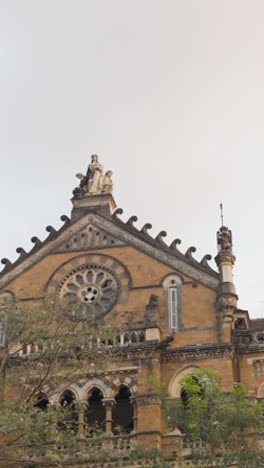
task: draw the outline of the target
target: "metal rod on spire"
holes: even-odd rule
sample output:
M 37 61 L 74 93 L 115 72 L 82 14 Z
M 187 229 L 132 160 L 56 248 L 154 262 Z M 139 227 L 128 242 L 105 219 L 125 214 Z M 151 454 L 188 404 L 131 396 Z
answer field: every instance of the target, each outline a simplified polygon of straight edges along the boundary
M 224 224 L 223 223 L 223 204 L 221 201 L 220 205 L 220 209 L 221 221 L 222 228 Z

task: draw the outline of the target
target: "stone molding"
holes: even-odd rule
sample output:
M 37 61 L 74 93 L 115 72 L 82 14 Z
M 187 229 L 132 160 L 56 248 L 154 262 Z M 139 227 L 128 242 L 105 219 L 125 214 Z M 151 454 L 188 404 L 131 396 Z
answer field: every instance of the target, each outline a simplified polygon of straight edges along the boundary
M 220 253 L 215 257 L 215 261 L 218 267 L 222 264 L 225 263 L 229 263 L 233 265 L 234 265 L 236 258 L 231 252 L 222 252 L 224 253 Z
M 142 395 L 137 395 L 134 399 L 135 402 L 137 406 L 150 405 L 157 404 L 161 404 L 161 400 L 159 396 L 156 394 L 140 394 Z
M 180 362 L 185 361 L 205 359 L 220 358 L 233 358 L 234 354 L 234 346 L 231 344 L 225 344 L 221 345 L 213 344 L 212 345 L 202 346 L 197 345 L 188 349 L 187 347 L 169 349 L 163 352 L 161 358 L 161 362 L 180 361 Z

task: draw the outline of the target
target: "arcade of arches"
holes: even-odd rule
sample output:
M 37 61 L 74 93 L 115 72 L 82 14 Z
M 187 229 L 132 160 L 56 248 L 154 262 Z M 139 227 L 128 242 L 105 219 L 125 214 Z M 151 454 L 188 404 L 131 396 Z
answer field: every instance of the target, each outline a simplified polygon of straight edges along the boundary
M 99 432 L 103 432 L 116 435 L 121 434 L 128 434 L 132 432 L 136 429 L 136 413 L 129 388 L 125 385 L 121 385 L 113 398 L 104 398 L 101 390 L 96 387 L 91 389 L 86 400 L 77 400 L 73 390 L 65 390 L 59 397 L 58 401 L 59 405 L 68 409 L 67 416 L 67 426 L 76 432 L 81 433 L 88 437 L 90 437 Z M 40 394 L 35 405 L 41 410 L 45 410 L 49 404 L 49 400 L 44 394 Z M 65 427 L 65 421 L 59 424 L 62 431 Z

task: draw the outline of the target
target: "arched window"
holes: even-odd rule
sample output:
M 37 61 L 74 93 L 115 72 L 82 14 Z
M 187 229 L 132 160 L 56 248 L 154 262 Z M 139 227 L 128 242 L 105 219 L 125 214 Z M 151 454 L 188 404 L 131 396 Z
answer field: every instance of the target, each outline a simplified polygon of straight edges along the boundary
M 112 414 L 113 424 L 113 430 L 114 434 L 125 433 L 130 433 L 133 429 L 133 407 L 130 400 L 131 394 L 130 390 L 126 386 L 122 385 L 119 390 L 115 398 L 116 404 L 113 408 Z
M 86 432 L 88 436 L 93 436 L 100 431 L 104 430 L 105 416 L 105 408 L 102 403 L 103 395 L 101 391 L 97 388 L 94 388 L 90 393 L 88 400 L 88 406 L 85 412 L 85 418 Z
M 238 330 L 242 330 L 247 329 L 247 326 L 245 318 L 241 317 L 240 317 L 236 319 L 233 326 L 234 328 L 234 329 Z
M 166 328 L 170 331 L 178 331 L 181 327 L 181 289 L 182 281 L 180 277 L 176 275 L 169 275 L 164 279 L 163 284 L 164 291 L 165 297 L 165 301 L 167 312 L 167 321 L 166 319 L 167 326 Z
M 181 382 L 182 378 L 183 378 L 189 375 L 193 375 L 198 368 L 199 370 L 199 366 L 192 365 L 184 368 L 179 371 L 176 372 L 171 379 L 168 386 L 168 391 L 171 396 L 177 398 L 181 398 L 183 402 L 185 398 L 185 395 L 183 391 L 183 387 Z
M 62 430 L 71 430 L 77 433 L 78 429 L 78 413 L 76 407 L 75 401 L 75 397 L 74 393 L 70 390 L 66 390 L 61 396 L 59 401 L 61 406 L 61 407 L 65 409 L 65 414 L 63 418 L 59 423 L 59 428 Z

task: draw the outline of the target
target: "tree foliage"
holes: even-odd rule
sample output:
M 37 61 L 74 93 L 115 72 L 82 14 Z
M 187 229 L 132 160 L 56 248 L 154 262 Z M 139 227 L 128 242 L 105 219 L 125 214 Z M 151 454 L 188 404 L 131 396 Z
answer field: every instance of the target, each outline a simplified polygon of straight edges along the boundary
M 83 457 L 84 451 L 89 452 L 90 456 L 98 450 L 90 437 L 89 428 L 84 423 L 82 437 L 76 434 L 78 427 L 78 402 L 74 401 L 69 404 L 65 400 L 62 405 L 58 400 L 56 406 L 53 400 L 58 392 L 62 394 L 73 383 L 87 381 L 88 376 L 98 369 L 102 370 L 110 361 L 112 348 L 111 344 L 118 331 L 108 326 L 99 326 L 92 316 L 84 316 L 75 311 L 73 305 L 66 302 L 55 302 L 48 298 L 41 304 L 30 305 L 2 301 L 0 309 L 0 322 L 2 335 L 4 339 L 3 345 L 0 349 L 0 467 L 71 466 Z M 96 344 L 97 337 L 101 337 L 100 349 Z M 101 428 L 96 432 L 93 427 L 93 434 L 100 434 Z
M 182 457 L 183 467 L 186 459 L 191 459 L 194 466 L 201 468 L 217 466 L 223 468 L 234 466 L 242 468 L 258 468 L 264 465 L 264 453 L 259 442 L 264 435 L 263 404 L 247 396 L 246 387 L 242 384 L 235 384 L 231 393 L 226 393 L 221 390 L 219 378 L 212 372 L 201 369 L 197 369 L 190 375 L 183 378 L 181 382 L 183 386 L 184 399 L 175 399 L 163 394 L 164 410 L 168 424 L 171 429 L 178 428 L 183 436 L 183 452 L 186 457 Z

